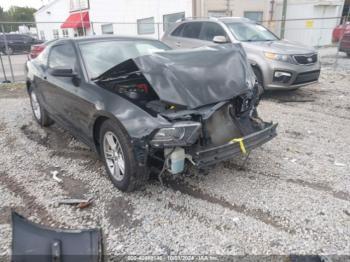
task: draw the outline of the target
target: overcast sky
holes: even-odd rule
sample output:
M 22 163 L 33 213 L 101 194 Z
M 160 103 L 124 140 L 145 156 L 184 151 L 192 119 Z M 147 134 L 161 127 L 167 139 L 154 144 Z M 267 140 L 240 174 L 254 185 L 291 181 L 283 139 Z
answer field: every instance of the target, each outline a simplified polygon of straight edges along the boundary
M 23 7 L 27 6 L 28 7 L 32 7 L 37 9 L 41 7 L 43 5 L 48 3 L 50 1 L 48 0 L 0 0 L 0 6 L 4 8 L 6 11 L 11 6 L 19 6 Z

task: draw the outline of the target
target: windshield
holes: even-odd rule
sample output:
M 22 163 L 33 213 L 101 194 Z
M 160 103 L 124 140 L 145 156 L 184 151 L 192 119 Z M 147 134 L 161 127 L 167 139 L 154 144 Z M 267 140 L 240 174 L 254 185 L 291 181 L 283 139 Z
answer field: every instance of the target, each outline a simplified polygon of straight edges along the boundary
M 82 43 L 79 46 L 90 78 L 95 78 L 114 66 L 122 62 L 139 56 L 148 55 L 157 52 L 165 51 L 170 49 L 169 47 L 162 43 L 158 41 L 148 40 L 127 40 L 123 41 L 115 40 L 111 40 L 107 41 L 103 41 Z
M 242 23 L 236 22 L 234 23 L 226 23 L 227 26 L 234 35 L 237 40 L 242 41 L 270 41 L 279 40 L 277 36 L 261 25 L 256 24 L 252 23 Z

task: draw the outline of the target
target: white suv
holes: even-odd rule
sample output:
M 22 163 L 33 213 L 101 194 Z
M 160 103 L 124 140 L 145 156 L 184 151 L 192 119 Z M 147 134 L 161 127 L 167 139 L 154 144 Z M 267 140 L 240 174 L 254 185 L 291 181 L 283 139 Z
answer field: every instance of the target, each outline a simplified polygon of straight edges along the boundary
M 318 60 L 318 55 L 315 49 L 301 44 L 279 39 L 279 38 L 263 26 L 245 18 L 239 18 L 229 17 L 227 18 L 215 18 L 188 20 L 186 19 L 176 23 L 171 29 L 164 34 L 162 41 L 174 49 L 185 48 L 193 48 L 208 45 L 230 43 L 241 43 L 245 50 L 249 61 L 252 66 L 260 85 L 265 89 L 295 89 L 308 84 L 318 81 L 320 70 L 320 64 Z

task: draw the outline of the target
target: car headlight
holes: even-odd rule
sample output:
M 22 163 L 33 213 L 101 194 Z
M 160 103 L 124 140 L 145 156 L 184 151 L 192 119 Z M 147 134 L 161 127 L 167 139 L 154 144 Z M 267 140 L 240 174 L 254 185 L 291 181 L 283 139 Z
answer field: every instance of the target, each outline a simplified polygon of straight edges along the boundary
M 156 147 L 183 146 L 190 145 L 194 143 L 198 139 L 199 131 L 201 127 L 201 123 L 197 122 L 187 121 L 183 121 L 173 124 L 172 126 L 159 129 L 154 135 L 151 141 L 151 144 Z
M 265 57 L 269 59 L 277 61 L 286 62 L 292 63 L 292 60 L 290 55 L 283 54 L 279 54 L 268 52 L 264 52 Z

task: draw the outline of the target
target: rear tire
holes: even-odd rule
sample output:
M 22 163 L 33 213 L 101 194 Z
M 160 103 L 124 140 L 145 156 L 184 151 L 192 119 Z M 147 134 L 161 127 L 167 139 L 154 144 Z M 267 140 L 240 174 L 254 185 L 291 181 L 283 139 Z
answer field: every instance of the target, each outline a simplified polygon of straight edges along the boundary
M 350 52 L 346 53 L 347 55 L 347 57 L 350 57 Z
M 38 124 L 45 127 L 45 126 L 49 126 L 53 124 L 54 122 L 48 115 L 47 111 L 44 109 L 40 102 L 36 93 L 35 89 L 31 88 L 30 87 L 29 92 L 31 106 L 35 120 L 39 123 Z
M 107 173 L 114 185 L 120 190 L 124 192 L 132 192 L 146 182 L 147 178 L 147 170 L 140 170 L 138 162 L 136 161 L 132 145 L 128 135 L 121 125 L 111 120 L 107 120 L 102 123 L 99 134 L 100 134 L 99 143 L 100 141 L 101 155 L 104 162 Z

